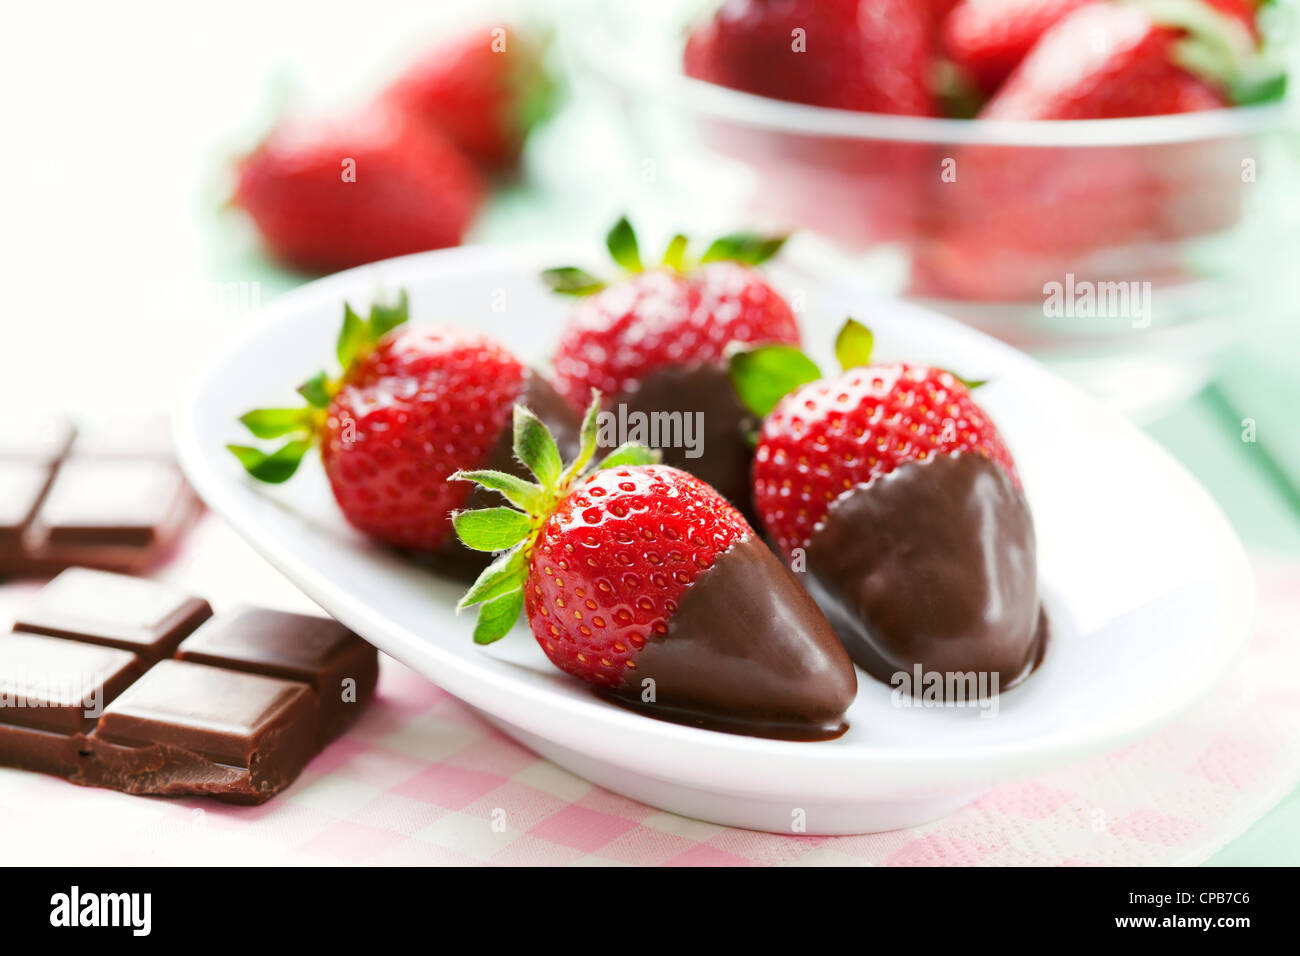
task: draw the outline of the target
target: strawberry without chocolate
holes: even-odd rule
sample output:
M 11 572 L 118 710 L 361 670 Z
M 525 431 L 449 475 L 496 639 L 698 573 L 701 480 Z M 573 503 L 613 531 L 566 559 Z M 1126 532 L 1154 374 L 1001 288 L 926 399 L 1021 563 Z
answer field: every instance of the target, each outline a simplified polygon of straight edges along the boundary
M 566 467 L 549 432 L 525 407 L 515 408 L 515 454 L 535 473 L 536 484 L 490 470 L 458 475 L 506 496 L 516 507 L 459 512 L 454 527 L 467 547 L 503 552 L 465 595 L 460 606 L 483 604 L 474 639 L 485 644 L 503 637 L 524 610 L 535 638 L 554 666 L 596 687 L 603 697 L 653 717 L 728 732 L 789 739 L 818 740 L 838 736 L 846 727 L 842 716 L 857 692 L 854 668 L 820 612 L 787 569 L 758 540 L 742 516 L 706 484 L 679 469 L 653 463 L 656 453 L 637 445 L 623 445 L 593 468 L 600 403 L 595 395 L 584 420 L 580 453 Z
M 968 299 L 1021 300 L 1041 298 L 1044 283 L 1074 272 L 1091 281 L 1159 278 L 1181 267 L 1181 251 L 1159 246 L 1168 240 L 1215 231 L 1233 225 L 1242 196 L 1240 145 L 1224 139 L 1163 145 L 1100 145 L 1090 148 L 971 145 L 955 156 L 956 179 L 935 189 L 937 232 L 918 249 L 915 292 Z M 981 118 L 1001 120 L 1089 120 L 1187 112 L 1225 107 L 1233 100 L 1273 95 L 1278 89 L 1265 58 L 1258 56 L 1252 30 L 1227 0 L 1170 0 L 1153 4 L 1092 2 L 1066 14 L 1046 30 L 980 113 Z
M 824 379 L 810 361 L 789 350 L 762 349 L 733 356 L 732 368 L 737 388 L 757 413 L 766 412 L 754 465 L 754 497 L 773 547 L 796 568 L 857 664 L 887 682 L 919 665 L 926 672 L 995 674 L 1002 689 L 1026 675 L 1040 659 L 1045 633 L 1039 605 L 1033 524 L 1012 460 L 994 425 L 971 398 L 967 386 L 948 371 L 904 363 L 870 365 L 871 335 L 850 320 L 835 343 L 844 373 Z
M 960 0 L 943 20 L 940 30 L 941 50 L 984 94 L 992 93 L 1021 61 L 1045 31 L 1070 12 L 1096 0 Z
M 688 75 L 745 92 L 812 105 L 891 114 L 932 115 L 936 109 L 928 86 L 931 65 L 929 5 L 913 0 L 728 0 L 709 21 L 692 31 L 684 52 L 684 69 Z
M 395 547 L 427 555 L 439 569 L 471 578 L 487 562 L 462 548 L 451 530 L 450 511 L 464 506 L 470 497 L 469 486 L 446 481 L 457 470 L 487 467 L 519 471 L 510 454 L 510 410 L 516 401 L 529 401 L 545 415 L 567 447 L 574 447 L 578 419 L 545 381 L 484 335 L 454 329 L 413 329 L 402 327 L 409 316 L 405 292 L 396 306 L 374 306 L 365 320 L 347 306 L 337 349 L 342 374 L 331 378 L 323 371 L 299 388 L 307 406 L 254 410 L 240 420 L 259 439 L 289 438 L 273 452 L 232 444 L 231 450 L 255 479 L 277 483 L 292 477 L 306 451 L 318 441 L 322 463 L 339 507 L 349 522 L 368 535 Z
M 457 245 L 476 212 L 483 196 L 483 185 L 475 168 L 442 134 L 403 111 L 379 104 L 343 119 L 287 123 L 276 128 L 239 166 L 235 202 L 251 215 L 268 249 L 284 264 L 309 272 L 330 272 L 394 256 Z
M 580 411 L 594 388 L 606 396 L 605 409 L 622 411 L 629 421 L 649 421 L 653 415 L 672 426 L 657 444 L 667 463 L 698 475 L 744 512 L 749 506 L 748 474 L 752 451 L 748 440 L 757 422 L 736 397 L 727 376 L 726 355 L 735 344 L 799 343 L 799 332 L 792 309 L 755 268 L 778 252 L 785 238 L 738 234 L 715 240 L 696 261 L 688 258 L 686 237 L 674 237 L 660 264 L 644 267 L 633 229 L 624 218 L 610 231 L 606 245 L 625 274 L 607 284 L 575 267 L 548 270 L 543 277 L 555 290 L 582 298 L 564 329 L 554 361 L 556 387 Z
M 404 110 L 452 140 L 481 168 L 496 173 L 516 164 L 524 140 L 533 125 L 549 113 L 555 92 L 541 62 L 540 45 L 506 27 L 481 28 L 427 52 L 393 83 L 381 98 Z

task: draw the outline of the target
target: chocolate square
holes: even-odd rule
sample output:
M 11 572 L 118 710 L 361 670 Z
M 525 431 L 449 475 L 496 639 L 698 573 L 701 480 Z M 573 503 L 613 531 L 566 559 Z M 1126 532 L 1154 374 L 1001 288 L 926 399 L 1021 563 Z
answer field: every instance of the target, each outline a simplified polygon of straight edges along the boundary
M 16 633 L 0 637 L 0 764 L 65 775 L 74 771 L 85 738 L 102 712 L 144 669 L 138 657 L 126 651 L 38 635 Z
M 155 581 L 80 568 L 72 568 L 63 572 L 41 591 L 35 600 L 20 616 L 15 626 L 16 630 L 74 639 L 128 650 L 138 654 L 149 664 L 172 655 L 183 639 L 213 613 L 208 602 Z
M 107 708 L 90 738 L 91 755 L 76 781 L 134 792 L 159 794 L 208 792 L 230 802 L 259 803 L 292 781 L 316 750 L 315 693 L 305 684 L 182 661 L 168 660 L 158 663 Z
M 378 676 L 377 654 L 373 647 L 333 619 L 266 609 L 245 607 L 208 621 L 182 643 L 176 655 L 179 659 L 305 682 L 314 688 L 320 702 L 321 744 L 335 738 L 353 721 L 371 695 Z
M 33 545 L 51 551 L 82 548 L 148 549 L 156 545 L 182 517 L 189 490 L 178 470 L 169 462 L 150 459 L 72 458 L 63 463 L 35 520 L 32 533 Z

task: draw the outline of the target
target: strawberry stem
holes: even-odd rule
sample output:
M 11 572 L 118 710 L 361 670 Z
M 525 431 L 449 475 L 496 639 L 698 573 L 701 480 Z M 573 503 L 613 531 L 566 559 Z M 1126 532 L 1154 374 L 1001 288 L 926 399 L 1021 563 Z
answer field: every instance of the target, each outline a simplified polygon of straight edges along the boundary
M 555 439 L 545 424 L 523 405 L 515 405 L 513 416 L 513 447 L 516 457 L 538 478 L 535 484 L 498 470 L 455 472 L 448 480 L 471 481 L 505 496 L 516 508 L 500 507 L 453 512 L 452 525 L 463 545 L 474 550 L 502 552 L 477 579 L 457 605 L 457 610 L 482 603 L 474 634 L 475 643 L 488 644 L 500 639 L 511 629 L 521 612 L 530 551 L 548 518 L 579 482 L 596 470 L 623 465 L 657 463 L 660 454 L 638 444 L 624 444 L 594 466 L 590 465 L 598 445 L 600 396 L 595 390 L 584 418 L 579 452 L 567 466 L 562 462 Z

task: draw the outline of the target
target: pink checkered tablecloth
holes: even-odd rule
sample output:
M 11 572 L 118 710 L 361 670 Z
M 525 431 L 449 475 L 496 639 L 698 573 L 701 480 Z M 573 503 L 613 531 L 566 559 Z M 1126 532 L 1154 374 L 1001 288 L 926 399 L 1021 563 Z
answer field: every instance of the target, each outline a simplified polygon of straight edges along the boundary
M 35 774 L 0 768 L 0 841 L 7 864 L 639 864 L 643 865 L 1188 864 L 1202 861 L 1247 828 L 1295 787 L 1300 777 L 1300 701 L 1290 683 L 1300 664 L 1300 563 L 1263 558 L 1255 560 L 1261 603 L 1255 636 L 1247 654 L 1208 700 L 1161 731 L 1119 751 L 1043 777 L 1003 786 L 941 821 L 911 830 L 851 837 L 783 836 L 731 829 L 662 812 L 595 787 L 518 746 L 446 693 L 395 661 L 384 659 L 378 698 L 356 727 L 321 754 L 290 789 L 260 808 L 230 807 L 204 800 L 142 798 L 78 787 Z M 302 599 L 210 519 L 196 542 L 167 574 L 201 593 L 218 569 L 229 598 L 302 608 Z M 13 584 L 0 589 L 1 620 L 34 588 Z

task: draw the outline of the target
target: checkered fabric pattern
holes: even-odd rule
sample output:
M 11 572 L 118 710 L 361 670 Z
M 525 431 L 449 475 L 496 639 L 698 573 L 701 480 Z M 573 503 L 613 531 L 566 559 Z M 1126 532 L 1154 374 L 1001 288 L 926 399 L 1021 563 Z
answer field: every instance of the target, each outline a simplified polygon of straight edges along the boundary
M 518 746 L 447 694 L 395 661 L 384 660 L 378 699 L 355 728 L 322 753 L 291 788 L 260 808 L 229 807 L 205 800 L 142 798 L 82 788 L 40 775 L 0 768 L 0 843 L 7 864 L 301 864 L 470 865 L 585 864 L 680 865 L 1187 864 L 1201 861 L 1247 828 L 1295 786 L 1300 776 L 1300 700 L 1289 683 L 1300 665 L 1300 648 L 1292 629 L 1300 614 L 1300 564 L 1257 560 L 1261 607 L 1256 634 L 1247 655 L 1209 700 L 1165 729 L 1124 749 L 1044 777 L 1003 786 L 942 821 L 911 830 L 851 837 L 782 836 L 726 828 L 655 810 L 593 786 Z

